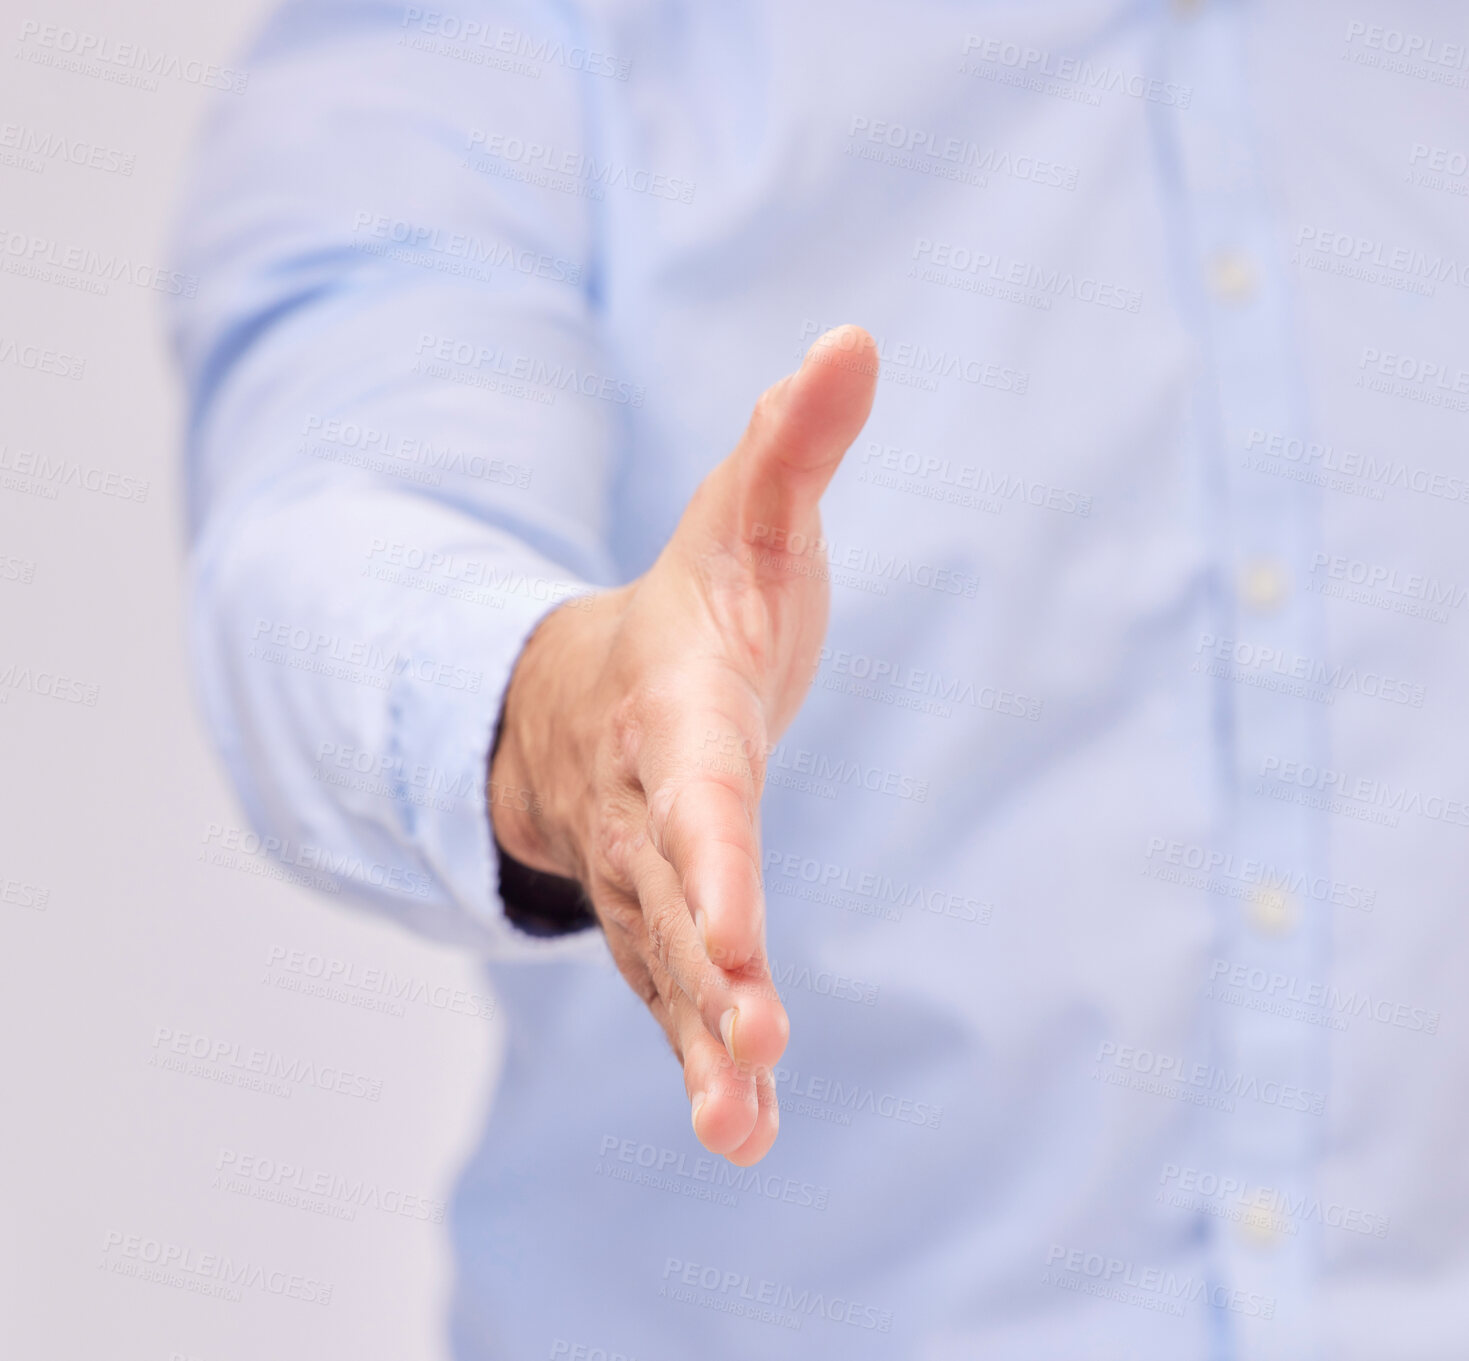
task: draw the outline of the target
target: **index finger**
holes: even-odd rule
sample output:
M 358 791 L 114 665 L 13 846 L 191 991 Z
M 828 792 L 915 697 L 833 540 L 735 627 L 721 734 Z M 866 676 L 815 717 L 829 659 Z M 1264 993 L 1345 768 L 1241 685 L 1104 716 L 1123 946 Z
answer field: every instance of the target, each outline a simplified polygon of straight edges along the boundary
M 707 710 L 675 721 L 659 742 L 646 743 L 639 755 L 639 774 L 649 811 L 649 831 L 656 849 L 672 866 L 710 959 L 728 972 L 744 969 L 762 952 L 765 906 L 761 877 L 758 806 L 763 767 L 763 742 L 756 743 L 728 717 Z M 700 753 L 712 750 L 723 754 L 712 760 Z

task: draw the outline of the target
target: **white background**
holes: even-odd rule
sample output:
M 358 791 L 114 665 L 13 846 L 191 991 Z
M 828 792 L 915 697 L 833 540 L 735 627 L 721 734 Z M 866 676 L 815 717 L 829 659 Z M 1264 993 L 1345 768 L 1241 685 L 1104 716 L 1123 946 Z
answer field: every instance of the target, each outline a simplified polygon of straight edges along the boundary
M 261 857 L 211 864 L 206 851 L 242 823 L 194 706 L 184 647 L 179 436 L 183 407 L 164 338 L 162 294 L 118 279 L 101 295 L 22 274 L 21 237 L 166 266 L 168 229 L 191 144 L 213 99 L 232 98 L 165 75 L 151 91 L 35 63 L 21 34 L 27 20 L 145 46 L 188 63 L 231 65 L 268 6 L 259 0 L 67 0 L 62 5 L 0 2 L 0 158 L 0 352 L 0 468 L 44 457 L 66 469 L 55 498 L 0 486 L 0 677 L 0 783 L 0 992 L 4 1085 L 0 1110 L 0 1357 L 135 1361 L 441 1357 L 452 1268 L 445 1227 L 418 1219 L 420 1202 L 442 1202 L 482 1122 L 500 1039 L 495 1024 L 427 999 L 483 989 L 471 959 L 425 945 L 306 890 L 260 875 Z M 332 1286 L 326 1306 L 246 1284 L 236 1302 L 119 1273 L 130 1237 L 187 1252 L 195 1268 L 217 1253 L 283 1287 L 292 1275 Z M 291 1183 L 326 1178 L 346 1219 L 222 1188 L 215 1179 L 226 1150 L 299 1168 Z M 228 1084 L 252 1049 L 269 1050 L 297 1072 L 341 1068 L 382 1083 L 378 1102 L 291 1082 L 287 1098 Z M 18 128 L 135 157 L 130 175 L 44 157 L 40 171 L 15 162 Z M 270 961 L 292 951 L 338 961 L 369 982 L 336 1001 L 280 987 L 305 980 Z M 178 1034 L 225 1050 L 209 1077 L 154 1066 Z M 34 346 L 86 360 L 79 381 L 26 368 L 13 356 Z M 128 501 L 70 480 L 72 466 L 98 487 L 108 473 L 149 481 L 146 502 Z M 394 1013 L 366 1009 L 375 968 L 412 990 Z M 94 706 L 38 694 L 57 673 L 96 689 Z

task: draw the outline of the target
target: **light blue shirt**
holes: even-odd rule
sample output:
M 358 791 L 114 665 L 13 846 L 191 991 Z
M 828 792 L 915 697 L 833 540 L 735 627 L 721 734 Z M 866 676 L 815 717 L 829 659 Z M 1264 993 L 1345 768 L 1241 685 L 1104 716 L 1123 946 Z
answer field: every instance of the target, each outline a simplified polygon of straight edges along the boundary
M 619 0 L 431 5 L 305 0 L 285 6 L 248 57 L 248 94 L 222 98 L 183 217 L 181 263 L 201 284 L 172 314 L 188 385 L 195 660 L 205 708 L 242 800 L 275 853 L 421 931 L 482 950 L 508 1024 L 508 1057 L 488 1129 L 457 1190 L 455 1344 L 465 1361 L 518 1357 L 1384 1361 L 1461 1357 L 1469 1329 L 1469 910 L 1469 324 L 1469 29 L 1452 4 L 1006 4 Z M 698 482 L 737 439 L 754 400 L 825 326 L 848 320 L 878 337 L 883 367 L 874 413 L 823 503 L 834 599 L 827 649 L 806 708 L 772 753 L 763 815 L 770 954 L 792 1021 L 776 1150 L 746 1173 L 702 1153 L 667 1045 L 592 933 L 544 942 L 504 919 L 482 788 L 504 681 L 526 634 L 552 603 L 645 570 Z

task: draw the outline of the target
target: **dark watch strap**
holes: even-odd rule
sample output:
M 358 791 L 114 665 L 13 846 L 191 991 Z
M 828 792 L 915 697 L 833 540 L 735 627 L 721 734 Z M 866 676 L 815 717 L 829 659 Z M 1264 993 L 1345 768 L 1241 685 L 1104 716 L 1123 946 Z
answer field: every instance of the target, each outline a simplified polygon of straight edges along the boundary
M 491 832 L 498 863 L 498 887 L 508 920 L 521 931 L 534 936 L 551 937 L 569 934 L 597 926 L 598 921 L 581 886 L 576 880 L 533 869 L 509 855 L 495 838 L 492 820 Z M 503 699 L 486 767 L 487 777 L 499 745 L 504 715 Z
M 519 929 L 534 936 L 560 936 L 597 926 L 597 919 L 579 883 L 572 879 L 535 870 L 509 856 L 496 842 L 499 865 L 499 889 L 507 917 Z

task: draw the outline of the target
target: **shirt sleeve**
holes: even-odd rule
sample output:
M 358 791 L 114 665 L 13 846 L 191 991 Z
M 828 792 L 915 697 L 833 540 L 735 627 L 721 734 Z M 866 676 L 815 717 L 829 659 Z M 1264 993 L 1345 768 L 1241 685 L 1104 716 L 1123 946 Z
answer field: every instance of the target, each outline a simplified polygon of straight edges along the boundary
M 260 846 L 295 870 L 437 939 L 472 944 L 494 955 L 563 957 L 603 950 L 597 931 L 520 928 L 506 914 L 486 801 L 486 766 L 507 680 L 525 638 L 549 609 L 615 579 L 607 548 L 608 491 L 625 408 L 641 395 L 611 373 L 599 345 L 591 200 L 502 172 L 521 162 L 476 153 L 516 138 L 554 149 L 567 165 L 588 154 L 584 73 L 548 62 L 534 79 L 426 38 L 412 7 L 361 0 L 301 0 L 278 11 L 249 56 L 247 92 L 228 98 L 208 127 L 180 220 L 176 253 L 187 284 L 170 317 L 189 396 L 187 446 L 192 658 L 203 709 Z M 483 3 L 458 10 L 484 32 L 532 35 L 543 51 L 579 41 L 560 5 Z

